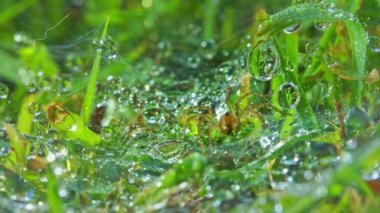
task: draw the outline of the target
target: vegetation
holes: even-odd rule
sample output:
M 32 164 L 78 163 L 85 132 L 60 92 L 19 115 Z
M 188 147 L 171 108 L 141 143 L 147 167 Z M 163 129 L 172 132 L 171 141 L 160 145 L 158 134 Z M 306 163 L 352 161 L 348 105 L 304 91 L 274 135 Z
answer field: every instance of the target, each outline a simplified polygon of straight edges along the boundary
M 60 0 L 1 0 L 0 5 L 0 149 L 0 212 L 213 212 L 226 211 L 235 212 L 253 210 L 260 212 L 373 212 L 380 208 L 380 115 L 379 78 L 380 62 L 380 0 L 288 0 L 229 1 L 225 0 L 133 0 L 129 1 L 113 0 L 102 1 Z

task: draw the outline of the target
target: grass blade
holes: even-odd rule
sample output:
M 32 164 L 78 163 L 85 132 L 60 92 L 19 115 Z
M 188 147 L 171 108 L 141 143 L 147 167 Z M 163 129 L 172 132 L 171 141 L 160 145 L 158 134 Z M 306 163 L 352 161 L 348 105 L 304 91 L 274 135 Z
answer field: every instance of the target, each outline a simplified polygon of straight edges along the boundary
M 93 65 L 91 72 L 90 79 L 87 85 L 87 89 L 86 92 L 82 106 L 82 112 L 81 112 L 83 119 L 85 125 L 87 126 L 89 122 L 90 119 L 92 106 L 96 90 L 96 84 L 98 73 L 99 72 L 101 59 L 102 49 L 98 50 Z M 106 20 L 100 40 L 104 40 L 107 34 L 108 26 L 110 18 L 110 16 L 108 16 Z

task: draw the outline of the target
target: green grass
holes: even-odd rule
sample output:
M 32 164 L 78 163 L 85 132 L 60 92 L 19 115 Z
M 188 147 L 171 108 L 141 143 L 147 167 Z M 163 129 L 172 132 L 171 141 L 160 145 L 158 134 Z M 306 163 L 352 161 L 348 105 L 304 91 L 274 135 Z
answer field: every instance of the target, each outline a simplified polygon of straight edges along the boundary
M 104 51 L 101 46 L 97 51 L 91 71 L 90 78 L 88 83 L 86 92 L 82 106 L 82 114 L 83 120 L 85 125 L 88 125 L 90 120 L 94 98 L 96 92 L 96 88 L 97 78 L 100 67 L 102 52 Z M 105 23 L 102 34 L 100 38 L 99 42 L 103 43 L 104 42 L 107 35 L 108 26 L 109 24 L 110 17 L 109 15 Z
M 197 0 L 191 2 L 176 0 L 91 1 L 80 4 L 76 1 L 22 1 L 2 0 L 0 4 L 0 137 L 0 212 L 28 211 L 35 212 L 193 212 L 244 212 L 252 210 L 267 212 L 374 212 L 379 208 L 380 180 L 379 70 L 380 6 L 377 0 L 292 1 L 272 0 L 251 1 Z

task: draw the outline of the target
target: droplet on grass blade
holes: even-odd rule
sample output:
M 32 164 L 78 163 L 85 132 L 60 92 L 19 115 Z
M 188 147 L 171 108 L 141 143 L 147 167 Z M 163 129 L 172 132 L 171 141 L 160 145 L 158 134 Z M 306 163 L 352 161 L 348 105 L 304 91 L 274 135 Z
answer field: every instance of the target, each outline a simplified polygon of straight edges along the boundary
M 314 23 L 314 27 L 319 30 L 323 31 L 327 29 L 331 24 L 331 22 L 327 21 L 317 21 Z
M 102 53 L 102 57 L 104 57 L 110 60 L 113 59 L 117 58 L 118 46 L 118 45 L 110 36 L 106 36 L 105 39 L 97 39 L 93 40 L 93 45 L 96 51 Z
M 286 34 L 292 34 L 297 33 L 300 29 L 302 24 L 301 23 L 297 23 L 293 25 L 288 27 L 283 30 Z
M 38 113 L 39 107 L 37 102 L 33 102 L 29 104 L 28 109 L 30 113 L 35 115 L 36 114 Z
M 286 65 L 288 71 L 293 72 L 296 70 L 296 66 L 295 63 L 289 60 L 287 60 Z
M 297 86 L 295 86 L 292 82 L 288 82 L 283 84 L 282 84 L 279 89 L 278 102 L 281 107 L 285 109 L 295 109 L 298 104 L 300 100 L 300 94 Z
M 311 43 L 307 43 L 305 46 L 305 52 L 309 55 L 314 56 L 319 50 L 319 46 L 316 44 Z
M 358 107 L 354 107 L 349 110 L 344 120 L 346 133 L 349 138 L 354 138 L 356 137 L 371 126 L 373 122 L 367 113 L 362 109 Z
M 251 50 L 248 58 L 248 62 L 249 70 L 253 75 L 254 78 L 261 81 L 267 81 L 271 80 L 275 76 L 276 76 L 279 70 L 280 66 L 280 61 L 279 54 L 277 50 L 273 44 L 272 40 L 270 40 L 260 45 L 256 48 Z

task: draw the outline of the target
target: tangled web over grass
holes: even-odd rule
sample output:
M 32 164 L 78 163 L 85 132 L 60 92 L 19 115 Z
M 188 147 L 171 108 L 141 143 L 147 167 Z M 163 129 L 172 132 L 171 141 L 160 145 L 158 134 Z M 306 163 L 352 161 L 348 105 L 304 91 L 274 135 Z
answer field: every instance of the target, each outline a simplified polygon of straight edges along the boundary
M 247 211 L 252 209 L 265 212 L 294 212 L 334 210 L 343 211 L 372 211 L 379 207 L 380 163 L 378 84 L 379 80 L 379 31 L 361 14 L 372 14 L 374 20 L 379 17 L 371 13 L 371 6 L 379 7 L 376 2 L 364 3 L 358 1 L 314 2 L 296 3 L 271 15 L 255 6 L 255 21 L 246 23 L 241 27 L 235 20 L 240 14 L 252 15 L 250 11 L 212 0 L 195 4 L 187 10 L 179 1 L 143 1 L 142 5 L 129 5 L 125 11 L 114 6 L 115 11 L 103 26 L 62 45 L 52 46 L 19 33 L 15 34 L 12 45 L 2 44 L 0 52 L 0 140 L 0 211 L 92 211 L 109 212 L 142 211 Z M 135 31 L 123 32 L 116 27 L 124 15 L 130 17 Z M 97 14 L 89 9 L 88 15 L 93 21 Z M 177 25 L 166 20 L 177 20 L 179 16 L 183 17 Z M 0 17 L 0 23 L 12 14 Z M 224 14 L 222 20 L 218 15 L 217 10 Z M 22 1 L 18 5 L 29 6 Z

